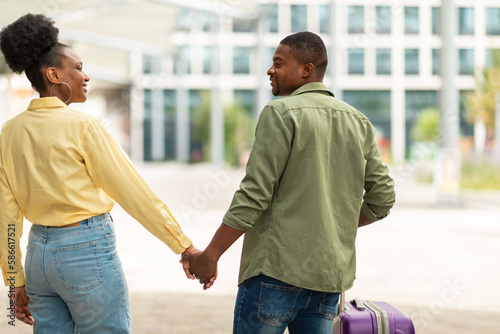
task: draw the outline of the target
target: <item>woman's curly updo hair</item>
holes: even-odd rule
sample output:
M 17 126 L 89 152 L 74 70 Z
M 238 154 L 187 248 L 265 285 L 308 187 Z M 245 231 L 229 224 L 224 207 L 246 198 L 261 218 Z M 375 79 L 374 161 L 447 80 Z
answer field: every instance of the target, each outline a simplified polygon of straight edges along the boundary
M 58 37 L 59 29 L 55 27 L 54 21 L 42 14 L 26 14 L 11 24 L 3 28 L 0 34 L 0 48 L 4 55 L 6 61 L 12 71 L 21 74 L 24 70 L 34 89 L 40 92 L 47 89 L 44 78 L 45 69 L 49 67 L 62 67 L 62 61 L 65 57 L 64 50 L 66 46 L 58 41 Z

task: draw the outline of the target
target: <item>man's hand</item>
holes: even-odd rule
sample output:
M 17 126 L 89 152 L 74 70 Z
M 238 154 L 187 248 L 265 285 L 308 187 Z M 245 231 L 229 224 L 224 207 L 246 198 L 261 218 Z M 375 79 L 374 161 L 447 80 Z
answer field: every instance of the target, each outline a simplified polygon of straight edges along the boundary
M 214 259 L 207 255 L 206 249 L 204 252 L 191 253 L 191 265 L 190 270 L 193 275 L 199 280 L 200 284 L 204 284 L 204 291 L 214 284 L 213 283 L 217 277 L 218 274 L 217 269 L 217 260 Z
M 10 298 L 11 303 L 15 303 L 15 314 L 17 319 L 29 325 L 34 326 L 34 320 L 29 310 L 28 305 L 29 298 L 27 297 L 24 286 L 20 287 L 16 287 L 14 294 Z
M 370 219 L 369 219 L 360 211 L 358 222 L 358 228 L 361 227 L 369 225 L 373 223 L 374 223 L 374 221 Z
M 181 259 L 182 264 L 187 277 L 190 278 L 194 277 L 199 280 L 201 284 L 204 284 L 204 289 L 208 289 L 213 283 L 217 277 L 217 264 L 220 257 L 240 236 L 244 234 L 244 231 L 238 230 L 222 223 L 209 244 L 205 250 L 206 251 L 201 252 L 193 247 L 194 249 L 187 248 Z
M 192 245 L 186 249 L 182 254 L 181 258 L 180 263 L 182 263 L 183 269 L 188 279 L 193 279 L 200 278 L 195 276 L 195 272 L 193 272 L 192 265 L 193 258 L 197 258 L 203 253 Z M 203 288 L 205 290 L 211 287 L 214 283 L 217 277 L 217 272 L 216 272 L 211 276 L 208 281 L 199 282 L 204 285 Z

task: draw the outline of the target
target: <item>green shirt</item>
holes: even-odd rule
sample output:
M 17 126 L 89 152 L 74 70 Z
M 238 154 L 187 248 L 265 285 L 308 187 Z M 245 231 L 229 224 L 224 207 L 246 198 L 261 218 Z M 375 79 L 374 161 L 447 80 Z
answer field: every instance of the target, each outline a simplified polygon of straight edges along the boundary
M 375 129 L 366 116 L 347 104 L 337 99 L 321 82 L 303 85 L 288 97 L 270 102 L 262 111 L 256 129 L 255 140 L 244 177 L 223 220 L 226 225 L 245 232 L 238 284 L 256 275 L 263 274 L 296 286 L 319 291 L 334 292 L 344 291 L 353 286 L 356 265 L 355 242 L 360 210 L 370 219 L 378 220 L 387 216 L 395 201 L 394 182 L 388 174 L 388 168 L 383 162 L 375 141 Z

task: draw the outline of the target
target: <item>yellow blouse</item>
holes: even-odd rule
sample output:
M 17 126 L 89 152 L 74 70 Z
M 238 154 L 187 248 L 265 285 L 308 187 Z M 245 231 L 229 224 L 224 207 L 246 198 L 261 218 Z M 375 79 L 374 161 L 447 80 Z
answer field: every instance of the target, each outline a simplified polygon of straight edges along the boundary
M 48 97 L 33 100 L 27 110 L 5 123 L 0 134 L 0 261 L 5 283 L 9 286 L 24 286 L 24 278 L 19 241 L 23 228 L 23 217 L 35 224 L 47 226 L 65 226 L 110 211 L 116 201 L 121 207 L 155 236 L 161 240 L 177 254 L 182 253 L 192 242 L 183 232 L 167 206 L 157 197 L 137 172 L 126 154 L 116 142 L 96 116 L 72 110 L 56 97 Z

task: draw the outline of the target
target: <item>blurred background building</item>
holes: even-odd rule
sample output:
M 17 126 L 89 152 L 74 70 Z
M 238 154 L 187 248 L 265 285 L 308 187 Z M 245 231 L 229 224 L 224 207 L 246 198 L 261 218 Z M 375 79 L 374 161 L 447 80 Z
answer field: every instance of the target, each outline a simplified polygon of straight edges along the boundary
M 61 40 L 75 49 L 84 61 L 84 68 L 92 79 L 88 103 L 73 107 L 100 115 L 118 140 L 135 161 L 203 161 L 239 163 L 251 146 L 254 127 L 261 108 L 273 98 L 266 73 L 272 62 L 272 55 L 280 40 L 291 33 L 307 30 L 320 34 L 327 46 L 330 60 L 325 83 L 335 94 L 367 115 L 377 128 L 380 150 L 387 161 L 398 165 L 423 150 L 414 144 L 420 141 L 439 141 L 438 130 L 432 127 L 433 110 L 438 114 L 442 84 L 441 34 L 442 0 L 379 1 L 375 0 L 200 0 L 190 1 L 168 0 L 122 0 L 73 2 L 68 0 L 25 0 L 21 1 L 0 1 L 0 26 L 6 25 L 26 13 L 44 13 L 52 17 L 60 29 Z M 471 116 L 467 95 L 476 92 L 484 69 L 496 65 L 495 50 L 500 50 L 500 2 L 496 0 L 456 0 L 452 17 L 454 30 L 453 41 L 454 87 L 457 91 L 461 145 L 462 150 L 488 150 L 493 134 L 491 122 L 484 118 Z M 12 75 L 0 60 L 0 123 L 23 110 L 34 95 L 24 76 Z M 413 135 L 420 118 L 424 118 L 422 127 L 431 127 L 429 137 Z

